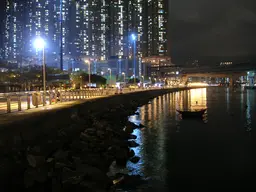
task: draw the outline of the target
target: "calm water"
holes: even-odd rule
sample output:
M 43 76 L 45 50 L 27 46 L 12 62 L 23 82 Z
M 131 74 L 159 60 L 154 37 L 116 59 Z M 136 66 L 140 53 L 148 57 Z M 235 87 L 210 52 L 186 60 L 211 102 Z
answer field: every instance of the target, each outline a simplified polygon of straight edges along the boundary
M 213 189 L 221 189 L 256 188 L 255 178 L 256 174 L 254 174 L 256 162 L 254 157 L 256 152 L 253 141 L 256 121 L 255 90 L 242 90 L 232 91 L 227 88 L 209 88 L 207 89 L 196 89 L 174 93 L 162 96 L 155 99 L 149 104 L 140 108 L 140 115 L 130 117 L 131 121 L 140 122 L 147 127 L 141 130 L 135 130 L 134 134 L 138 135 L 137 142 L 142 145 L 135 149 L 136 154 L 142 159 L 135 165 L 129 162 L 128 167 L 132 170 L 132 174 L 139 174 L 149 181 L 150 185 L 138 191 L 171 191 L 195 190 L 202 189 L 206 191 Z M 182 120 L 176 112 L 176 109 L 200 109 L 208 107 L 207 115 L 204 120 Z

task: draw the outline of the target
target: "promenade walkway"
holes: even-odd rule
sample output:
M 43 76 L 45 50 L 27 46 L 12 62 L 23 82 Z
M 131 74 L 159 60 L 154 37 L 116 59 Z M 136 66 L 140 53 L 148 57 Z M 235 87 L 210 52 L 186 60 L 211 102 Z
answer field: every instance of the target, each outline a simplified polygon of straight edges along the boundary
M 72 97 L 68 95 L 65 96 L 64 93 L 61 103 L 60 101 L 56 103 L 49 104 L 49 98 L 46 105 L 44 107 L 42 104 L 37 106 L 39 107 L 37 108 L 31 104 L 31 108 L 27 110 L 27 101 L 22 101 L 21 104 L 21 109 L 22 110 L 18 111 L 18 104 L 17 100 L 11 104 L 12 109 L 11 113 L 7 113 L 6 110 L 7 106 L 6 102 L 0 102 L 0 112 L 2 112 L 0 115 L 0 126 L 6 124 L 10 123 L 14 121 L 19 121 L 33 116 L 42 115 L 42 114 L 51 110 L 56 110 L 66 108 L 68 108 L 77 104 L 83 103 L 89 101 L 101 98 L 108 97 L 115 95 L 117 93 L 116 91 L 112 89 L 113 90 L 107 90 L 106 92 L 96 93 L 91 93 L 91 96 L 87 96 L 78 91 L 77 93 L 72 95 Z M 152 89 L 136 89 L 132 90 L 128 89 L 123 90 L 122 93 L 125 94 L 144 91 L 161 89 L 159 88 L 156 88 Z

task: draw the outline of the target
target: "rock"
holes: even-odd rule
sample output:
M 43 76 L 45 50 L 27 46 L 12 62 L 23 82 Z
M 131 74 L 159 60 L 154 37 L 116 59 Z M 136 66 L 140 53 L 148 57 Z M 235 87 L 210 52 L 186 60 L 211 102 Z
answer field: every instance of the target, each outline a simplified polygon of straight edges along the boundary
M 121 149 L 117 150 L 115 156 L 117 165 L 123 167 L 125 167 L 128 159 L 128 153 L 129 153 L 128 149 L 120 148 Z
M 101 138 L 104 138 L 105 134 L 105 132 L 103 131 L 98 130 L 97 132 L 97 136 Z
M 134 147 L 138 147 L 140 145 L 134 141 L 128 141 L 128 146 L 133 148 Z
M 31 167 L 35 167 L 34 168 L 44 164 L 45 162 L 45 157 L 41 156 L 39 156 L 29 155 L 31 154 L 27 155 L 27 159 L 28 163 Z
M 91 136 L 95 136 L 96 134 L 96 129 L 90 128 L 89 128 L 85 130 L 84 133 Z
M 99 169 L 95 167 L 90 166 L 85 164 L 80 164 L 82 165 L 78 165 L 76 169 L 84 174 L 84 178 L 89 181 L 92 181 L 98 183 L 100 185 L 99 188 L 108 189 L 112 186 L 112 180 L 108 178 L 108 176 L 103 172 Z
M 38 169 L 34 169 L 30 168 L 31 169 L 27 169 L 24 173 L 24 185 L 27 187 L 31 187 L 34 183 L 36 181 L 40 183 L 44 183 L 47 179 L 47 172 L 45 168 Z
M 126 123 L 126 127 L 130 127 L 134 129 L 135 129 L 136 126 L 137 125 L 129 121 Z
M 134 150 L 131 149 L 129 152 L 129 157 L 134 157 L 135 153 Z
M 139 162 L 140 158 L 141 157 L 135 156 L 131 158 L 130 161 L 135 164 Z
M 107 174 L 108 177 L 114 177 L 118 174 L 128 174 L 129 172 L 130 171 L 126 168 L 119 167 L 116 162 L 117 161 L 113 161 L 111 165 L 109 167 L 109 172 Z
M 117 187 L 122 189 L 124 191 L 138 191 L 136 190 L 137 186 L 140 186 L 146 183 L 147 181 L 144 180 L 140 177 L 142 176 L 134 176 L 124 175 L 124 179 L 117 184 Z
M 68 151 L 59 150 L 55 153 L 53 154 L 55 155 L 53 155 L 55 159 L 55 160 L 59 161 L 60 160 L 64 160 L 68 157 L 69 153 Z
M 81 151 L 85 151 L 88 147 L 88 143 L 84 141 L 74 140 L 76 141 L 73 141 L 70 147 L 71 149 L 71 151 L 80 152 Z
M 132 134 L 131 133 L 128 137 L 128 139 L 137 139 L 137 136 Z
M 94 136 L 92 136 L 82 132 L 80 135 L 80 139 L 84 141 L 88 141 L 87 142 L 89 141 L 96 140 L 96 137 Z
M 127 125 L 124 129 L 124 131 L 128 134 L 129 134 L 133 133 L 134 127 L 128 126 Z
M 140 124 L 136 127 L 140 128 L 144 128 L 145 126 L 142 124 Z

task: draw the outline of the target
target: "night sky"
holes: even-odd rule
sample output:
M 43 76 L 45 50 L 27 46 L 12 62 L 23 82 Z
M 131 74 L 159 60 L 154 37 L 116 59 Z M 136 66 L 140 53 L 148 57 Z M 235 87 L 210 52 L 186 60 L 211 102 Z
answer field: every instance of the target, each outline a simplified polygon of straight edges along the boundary
M 171 54 L 174 60 L 179 57 L 188 56 L 247 56 L 255 54 L 256 46 L 256 4 L 255 0 L 171 0 L 170 9 L 170 20 Z

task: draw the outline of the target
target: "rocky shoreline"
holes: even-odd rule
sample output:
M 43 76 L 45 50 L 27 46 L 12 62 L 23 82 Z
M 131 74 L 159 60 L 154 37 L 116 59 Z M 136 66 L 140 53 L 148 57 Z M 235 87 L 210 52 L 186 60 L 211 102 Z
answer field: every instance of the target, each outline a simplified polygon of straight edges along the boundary
M 2 184 L 4 191 L 16 191 L 20 190 L 29 191 L 90 191 L 94 192 L 111 191 L 115 191 L 116 186 L 131 182 L 133 183 L 140 178 L 136 177 L 130 177 L 125 167 L 128 160 L 136 164 L 140 157 L 136 157 L 132 148 L 139 146 L 136 142 L 136 136 L 132 135 L 133 129 L 140 129 L 144 125 L 136 125 L 128 121 L 128 116 L 135 114 L 137 108 L 146 104 L 155 97 L 171 92 L 179 90 L 175 89 L 171 91 L 166 90 L 153 92 L 148 92 L 118 96 L 113 97 L 97 101 L 87 102 L 86 106 L 75 107 L 70 114 L 69 124 L 58 128 L 49 133 L 29 142 L 21 137 L 18 147 L 11 146 L 11 153 L 5 146 L 5 150 L 2 150 L 1 167 L 1 175 L 6 176 L 2 180 Z

